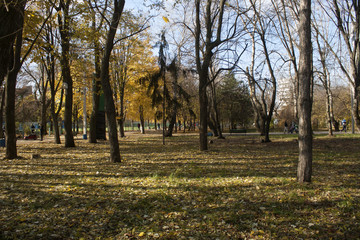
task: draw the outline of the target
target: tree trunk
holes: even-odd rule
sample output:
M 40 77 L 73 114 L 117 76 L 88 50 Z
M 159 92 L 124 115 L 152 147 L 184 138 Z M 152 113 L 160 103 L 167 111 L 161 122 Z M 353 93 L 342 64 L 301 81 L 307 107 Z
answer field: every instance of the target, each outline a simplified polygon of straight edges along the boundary
M 101 81 L 104 93 L 105 99 L 105 108 L 109 130 L 110 152 L 110 157 L 112 162 L 121 162 L 121 158 L 120 154 L 118 138 L 116 119 L 116 114 L 112 91 L 110 83 L 109 74 L 109 65 L 111 53 L 114 45 L 114 39 L 120 18 L 125 4 L 125 0 L 114 0 L 114 10 L 109 30 L 107 35 L 105 48 L 104 53 L 101 64 Z
M 145 127 L 144 112 L 143 107 L 141 104 L 139 107 L 140 126 L 141 132 L 143 134 L 145 134 Z
M 217 9 L 213 9 L 213 1 L 209 0 L 206 1 L 204 12 L 205 33 L 201 33 L 201 22 L 200 18 L 201 14 L 201 0 L 196 0 L 195 3 L 195 36 L 195 55 L 197 71 L 199 76 L 199 87 L 200 127 L 200 150 L 203 151 L 208 149 L 207 139 L 208 117 L 208 109 L 207 88 L 209 81 L 209 69 L 211 61 L 213 57 L 213 50 L 217 48 L 223 41 L 221 38 L 223 32 L 222 28 L 224 12 L 224 7 L 227 0 L 222 0 L 220 1 Z M 216 17 L 213 16 L 214 11 L 218 11 Z M 215 22 L 217 22 L 217 26 L 213 26 Z M 205 39 L 201 37 L 205 35 Z M 199 42 L 203 39 L 203 43 Z M 216 18 L 216 20 L 212 18 Z
M 298 109 L 299 113 L 299 160 L 297 172 L 297 179 L 299 183 L 311 182 L 312 170 L 312 138 L 311 115 L 311 110 L 312 106 L 310 94 L 312 71 L 312 55 L 311 32 L 311 0 L 300 0 L 299 31 L 299 36 L 300 44 L 299 48 L 300 52 L 299 81 L 299 105 Z
M 207 80 L 207 76 L 203 77 L 202 78 L 200 74 L 199 96 L 200 116 L 200 130 L 199 128 L 200 136 L 200 151 L 208 150 L 208 145 L 207 141 L 208 141 L 207 133 L 208 123 L 208 112 L 207 108 L 208 104 L 207 93 L 206 89 L 207 83 L 206 85 Z
M 56 91 L 55 90 L 55 70 L 54 63 L 55 65 L 55 60 L 53 57 L 53 62 L 51 66 L 51 78 L 52 78 L 50 82 L 51 102 L 51 114 L 53 122 L 54 131 L 55 143 L 57 144 L 61 144 L 60 135 L 59 124 L 58 120 L 59 112 L 60 111 L 56 111 L 55 106 Z M 62 109 L 61 108 L 64 91 L 62 88 L 61 93 L 60 102 L 58 110 Z
M 94 49 L 94 59 L 95 73 L 92 85 L 92 111 L 90 115 L 90 120 L 89 125 L 90 123 L 89 138 L 89 143 L 96 143 L 98 138 L 97 133 L 97 119 L 99 111 L 100 98 L 101 84 L 100 78 L 101 68 L 100 60 L 101 50 L 99 37 L 98 37 L 96 33 L 100 30 L 96 27 L 96 16 L 95 11 L 92 10 L 91 15 L 92 13 L 92 31 L 94 35 L 93 41 Z M 99 27 L 102 25 L 101 23 Z
M 16 97 L 15 91 L 16 87 L 17 71 L 10 71 L 7 76 L 6 79 L 5 106 L 5 120 L 6 126 L 5 130 L 6 134 L 6 156 L 5 158 L 9 159 L 13 159 L 17 158 L 16 136 L 15 115 L 15 95 Z
M 10 27 L 10 31 L 11 36 L 6 36 L 5 34 L 5 39 L 9 41 L 9 48 L 8 62 L 4 64 L 8 67 L 6 77 L 5 102 L 6 142 L 6 151 L 5 158 L 9 159 L 13 159 L 17 157 L 16 137 L 15 114 L 16 83 L 18 73 L 21 67 L 21 58 L 22 36 L 22 30 L 24 23 L 24 12 L 26 1 L 22 0 L 24 1 L 19 1 L 14 4 L 9 4 L 9 10 L 6 10 L 5 17 L 13 18 L 13 22 L 9 23 L 11 26 L 5 23 L 2 24 L 2 27 Z M 2 5 L 0 12 L 3 12 L 4 8 Z M 3 42 L 1 42 L 1 49 L 3 46 Z M 3 49 L 0 50 L 3 52 Z
M 62 74 L 65 91 L 64 129 L 65 131 L 65 147 L 75 147 L 75 144 L 72 129 L 72 118 L 73 96 L 73 82 L 71 74 L 69 59 L 70 53 L 70 23 L 69 8 L 70 2 L 69 0 L 65 3 L 61 0 L 60 6 L 61 8 L 62 14 L 58 14 L 59 29 L 61 37 L 60 42 L 61 40 L 61 59 L 60 63 L 61 63 Z

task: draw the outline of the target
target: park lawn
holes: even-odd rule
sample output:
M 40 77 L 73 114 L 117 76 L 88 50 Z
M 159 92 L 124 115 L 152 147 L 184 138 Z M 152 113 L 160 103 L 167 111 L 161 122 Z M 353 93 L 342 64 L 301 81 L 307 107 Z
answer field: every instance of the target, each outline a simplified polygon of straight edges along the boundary
M 289 135 L 272 136 L 272 143 L 260 143 L 258 136 L 231 136 L 224 140 L 212 138 L 214 143 L 209 145 L 210 150 L 203 152 L 198 151 L 198 135 L 178 135 L 168 139 L 163 147 L 161 135 L 150 135 L 132 134 L 120 141 L 123 162 L 119 164 L 109 163 L 109 147 L 105 141 L 90 145 L 84 140 L 76 140 L 76 148 L 68 148 L 48 142 L 30 141 L 18 145 L 18 153 L 22 158 L 11 160 L 1 160 L 0 169 L 0 239 L 360 239 L 360 135 L 344 135 L 333 137 L 321 136 L 314 138 L 313 183 L 303 185 L 296 183 L 296 174 L 298 147 L 296 139 Z M 5 150 L 1 149 L 1 159 Z

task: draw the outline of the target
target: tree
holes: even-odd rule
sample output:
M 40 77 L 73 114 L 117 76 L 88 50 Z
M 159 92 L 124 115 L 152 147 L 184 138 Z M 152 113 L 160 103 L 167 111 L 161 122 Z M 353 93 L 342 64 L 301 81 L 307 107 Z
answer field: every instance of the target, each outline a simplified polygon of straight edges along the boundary
M 195 28 L 193 32 L 195 40 L 195 59 L 197 71 L 199 78 L 199 90 L 200 122 L 200 150 L 203 151 L 208 149 L 207 135 L 208 121 L 208 105 L 207 88 L 209 84 L 209 68 L 214 56 L 214 51 L 218 49 L 222 44 L 227 42 L 236 37 L 238 32 L 237 31 L 238 16 L 236 16 L 231 26 L 227 32 L 224 32 L 223 25 L 224 27 L 224 16 L 227 0 L 220 0 L 220 2 L 214 2 L 210 0 L 203 1 L 199 0 L 195 0 Z
M 297 171 L 297 178 L 299 183 L 311 182 L 312 170 L 312 138 L 311 115 L 312 103 L 310 94 L 312 78 L 312 54 L 311 31 L 311 0 L 300 0 L 299 23 L 299 48 L 300 52 L 299 79 L 299 108 L 298 106 L 299 114 L 299 159 Z
M 100 76 L 101 72 L 101 58 L 100 60 L 102 50 L 101 43 L 101 31 L 103 27 L 105 20 L 104 15 L 106 11 L 108 4 L 107 0 L 104 3 L 104 9 L 102 10 L 99 8 L 96 1 L 94 1 L 94 7 L 91 0 L 87 0 L 86 2 L 89 8 L 90 14 L 90 19 L 91 25 L 87 38 L 88 44 L 92 46 L 93 50 L 94 59 L 94 81 L 92 85 L 92 109 L 90 117 L 90 130 L 89 143 L 96 143 L 99 136 L 97 130 L 99 127 L 97 123 L 100 117 L 102 118 L 101 113 L 99 117 L 100 96 L 102 91 L 101 86 Z M 101 16 L 99 21 L 97 21 L 96 8 Z M 89 17 L 86 14 L 85 17 Z
M 114 45 L 114 39 L 120 18 L 124 8 L 125 0 L 114 0 L 113 4 L 113 8 L 114 6 L 112 17 L 108 31 L 105 45 L 104 54 L 101 61 L 101 72 L 100 77 L 104 93 L 105 99 L 105 107 L 107 119 L 109 130 L 110 152 L 110 157 L 112 162 L 121 162 L 118 138 L 117 132 L 116 117 L 116 113 L 113 95 L 110 83 L 109 72 L 109 66 L 111 53 Z
M 23 42 L 23 35 L 24 15 L 26 0 L 17 1 L 15 2 L 6 0 L 0 4 L 0 15 L 3 19 L 0 29 L 0 51 L 1 55 L 0 60 L 1 65 L 0 76 L 1 85 L 4 78 L 6 78 L 5 97 L 5 103 L 6 141 L 6 153 L 5 157 L 9 159 L 13 159 L 17 157 L 15 120 L 15 92 L 17 76 L 20 70 L 22 64 L 21 57 L 21 50 Z
M 336 121 L 334 117 L 333 104 L 333 96 L 331 88 L 331 84 L 330 73 L 328 66 L 329 52 L 328 48 L 325 46 L 321 46 L 319 34 L 317 32 L 316 36 L 316 40 L 318 53 L 320 60 L 319 58 L 321 65 L 321 70 L 318 71 L 319 78 L 325 90 L 326 96 L 326 110 L 328 133 L 331 137 L 333 135 L 332 126 L 334 125 L 336 131 L 340 130 L 339 129 L 339 125 Z
M 360 129 L 360 115 L 359 111 L 360 95 L 359 86 L 360 88 L 360 12 L 360 5 L 359 1 L 350 1 L 352 2 L 333 0 L 324 2 L 318 0 L 318 2 L 322 8 L 329 17 L 330 20 L 337 29 L 339 36 L 337 44 L 333 44 L 328 40 L 318 24 L 314 24 L 314 29 L 324 42 L 335 58 L 339 66 L 349 83 L 351 88 L 352 98 L 351 110 L 354 124 L 359 131 Z M 346 52 L 345 56 L 341 56 L 343 46 L 345 46 Z M 340 50 L 335 49 L 337 46 Z
M 71 0 L 60 0 L 57 8 L 58 14 L 58 25 L 61 38 L 60 37 L 61 45 L 61 59 L 60 61 L 61 65 L 63 82 L 63 86 L 65 90 L 65 108 L 64 117 L 65 139 L 65 147 L 75 147 L 75 144 L 72 129 L 72 118 L 73 96 L 73 80 L 71 75 L 70 64 L 70 49 L 71 27 L 71 19 L 70 10 Z
M 264 141 L 269 143 L 270 139 L 269 136 L 270 126 L 275 105 L 277 86 L 277 81 L 274 69 L 274 64 L 271 58 L 271 53 L 276 51 L 269 50 L 269 32 L 274 26 L 271 20 L 273 17 L 267 8 L 266 14 L 262 8 L 262 2 L 257 3 L 251 0 L 250 2 L 252 11 L 250 16 L 246 15 L 247 19 L 242 18 L 245 25 L 248 20 L 251 25 L 247 27 L 247 31 L 250 36 L 252 43 L 252 51 L 251 66 L 244 71 L 248 79 L 252 103 L 255 113 L 255 123 L 265 137 Z M 257 53 L 256 51 L 257 39 L 259 39 L 261 50 L 264 60 L 261 60 L 258 68 L 260 69 L 255 72 L 256 58 Z M 265 65 L 267 70 L 265 72 Z M 260 91 L 258 95 L 257 91 Z
M 245 127 L 253 116 L 253 111 L 251 106 L 251 102 L 250 95 L 248 90 L 248 86 L 243 83 L 238 81 L 235 76 L 234 72 L 228 72 L 223 76 L 223 80 L 219 88 L 218 95 L 219 108 L 221 112 L 222 119 L 228 123 L 232 127 L 238 123 Z

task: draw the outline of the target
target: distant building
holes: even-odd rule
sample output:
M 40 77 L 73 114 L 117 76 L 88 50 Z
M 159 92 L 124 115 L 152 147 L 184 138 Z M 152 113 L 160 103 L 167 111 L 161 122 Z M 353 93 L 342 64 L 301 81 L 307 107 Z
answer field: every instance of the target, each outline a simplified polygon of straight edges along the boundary
M 278 79 L 277 90 L 277 99 L 279 107 L 279 111 L 280 110 L 288 106 L 293 104 L 294 95 L 293 86 L 293 80 L 289 78 Z

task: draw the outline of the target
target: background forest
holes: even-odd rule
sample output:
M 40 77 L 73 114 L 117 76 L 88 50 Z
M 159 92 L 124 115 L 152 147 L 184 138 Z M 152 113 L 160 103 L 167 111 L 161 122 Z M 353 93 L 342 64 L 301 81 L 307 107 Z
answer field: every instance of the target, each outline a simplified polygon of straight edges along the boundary
M 298 122 L 298 64 L 299 54 L 296 27 L 298 8 L 294 1 L 256 1 L 230 2 L 224 4 L 225 11 L 222 18 L 221 43 L 212 50 L 207 87 L 208 124 L 216 136 L 231 128 L 255 128 L 265 136 L 268 127 L 282 129 L 284 122 Z M 200 111 L 196 60 L 194 54 L 194 32 L 193 3 L 188 1 L 170 3 L 155 2 L 144 4 L 126 3 L 115 37 L 113 51 L 109 60 L 109 77 L 119 130 L 123 137 L 125 126 L 134 130 L 139 122 L 144 133 L 145 127 L 157 129 L 163 115 L 169 127 L 167 135 L 171 136 L 173 128 L 190 129 L 199 122 Z M 64 128 L 65 95 L 68 84 L 63 72 L 64 64 L 63 59 L 66 55 L 71 80 L 72 96 L 71 129 L 77 133 L 90 124 L 90 118 L 103 91 L 100 86 L 94 87 L 100 78 L 102 58 L 114 4 L 107 1 L 28 1 L 24 10 L 23 53 L 32 48 L 23 58 L 17 83 L 15 112 L 18 134 L 29 134 L 31 123 L 40 123 L 53 133 L 55 125 Z M 314 129 L 339 129 L 340 120 L 345 119 L 351 124 L 355 123 L 357 108 L 354 104 L 352 90 L 355 83 L 352 76 L 352 58 L 357 50 L 353 46 L 355 23 L 352 19 L 342 20 L 347 16 L 351 17 L 355 8 L 342 3 L 314 1 L 312 18 L 313 36 L 313 85 L 311 94 L 314 101 L 312 120 Z M 219 19 L 213 19 L 211 30 L 215 33 Z M 213 4 L 211 11 L 216 12 L 220 5 Z M 63 48 L 63 39 L 68 40 L 68 48 Z M 343 10 L 339 13 L 331 10 L 334 6 Z M 337 26 L 340 20 L 342 24 L 353 27 L 349 28 Z M 62 35 L 63 31 L 69 32 L 67 38 Z

